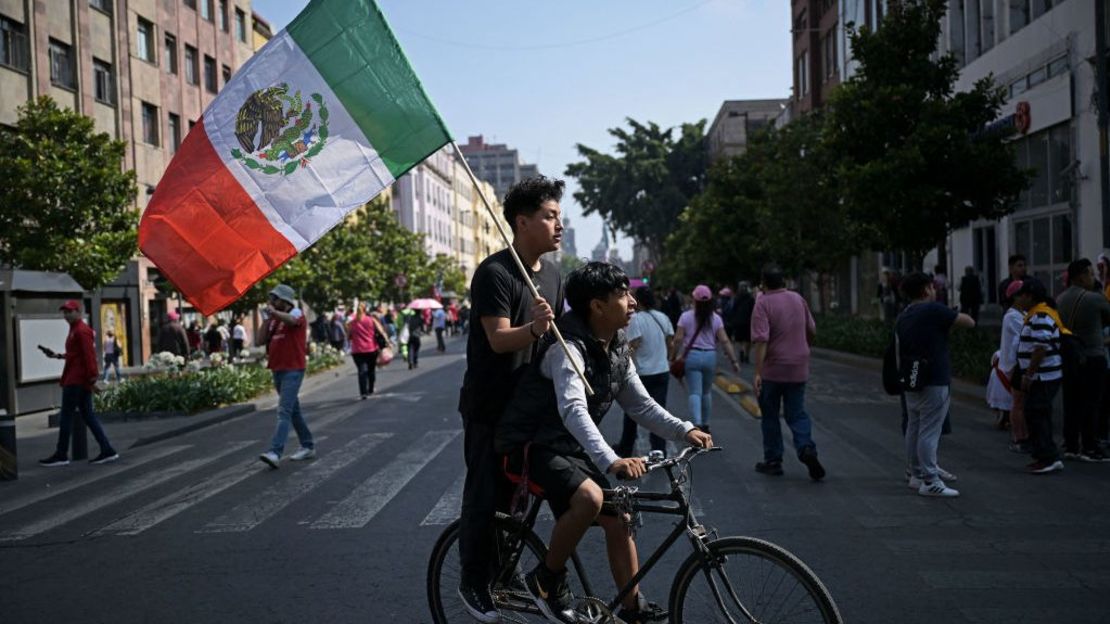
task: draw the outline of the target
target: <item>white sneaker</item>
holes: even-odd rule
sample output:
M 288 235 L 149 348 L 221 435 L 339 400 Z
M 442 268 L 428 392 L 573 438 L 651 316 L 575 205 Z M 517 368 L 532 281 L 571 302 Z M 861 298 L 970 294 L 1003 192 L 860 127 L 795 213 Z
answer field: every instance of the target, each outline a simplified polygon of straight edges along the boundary
M 259 460 L 267 464 L 270 468 L 275 469 L 279 468 L 280 456 L 270 450 L 258 456 Z
M 290 456 L 291 461 L 300 461 L 315 458 L 316 456 L 316 452 L 314 448 L 304 448 L 302 447 Z
M 946 482 L 954 482 L 958 480 L 957 476 L 945 470 L 937 465 L 937 473 L 940 478 Z
M 918 494 L 922 496 L 935 497 L 958 497 L 960 493 L 956 490 L 948 487 L 942 480 L 938 478 L 931 483 L 922 483 L 918 490 Z

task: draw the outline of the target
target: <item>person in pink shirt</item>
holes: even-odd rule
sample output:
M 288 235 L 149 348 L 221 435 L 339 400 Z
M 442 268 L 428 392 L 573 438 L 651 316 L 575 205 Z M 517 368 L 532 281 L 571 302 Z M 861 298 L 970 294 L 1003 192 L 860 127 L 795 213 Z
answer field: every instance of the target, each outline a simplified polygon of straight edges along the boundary
M 693 289 L 694 308 L 681 313 L 674 336 L 671 360 L 681 359 L 685 361 L 685 382 L 688 394 L 688 404 L 691 420 L 702 432 L 709 433 L 709 422 L 712 405 L 712 389 L 716 375 L 718 344 L 724 349 L 734 372 L 739 372 L 739 365 L 731 343 L 725 331 L 722 319 L 714 310 L 715 304 L 708 286 L 702 284 Z
M 810 478 L 817 481 L 827 474 L 818 459 L 810 418 L 804 408 L 805 387 L 809 374 L 810 345 L 816 334 L 815 322 L 805 301 L 798 293 L 786 289 L 782 270 L 774 265 L 767 265 L 762 272 L 762 293 L 756 300 L 752 316 L 751 335 L 755 366 L 754 387 L 762 413 L 761 425 L 765 459 L 754 466 L 757 472 L 770 475 L 782 475 L 783 443 L 779 413 L 783 413 L 791 432 L 798 458 L 807 467 Z
M 369 313 L 365 302 L 359 302 L 356 307 L 357 313 L 347 322 L 347 334 L 349 338 L 351 353 L 358 372 L 358 381 L 360 393 L 360 399 L 364 400 L 374 393 L 374 388 L 376 380 L 376 365 L 379 349 L 388 343 L 387 333 L 375 316 Z

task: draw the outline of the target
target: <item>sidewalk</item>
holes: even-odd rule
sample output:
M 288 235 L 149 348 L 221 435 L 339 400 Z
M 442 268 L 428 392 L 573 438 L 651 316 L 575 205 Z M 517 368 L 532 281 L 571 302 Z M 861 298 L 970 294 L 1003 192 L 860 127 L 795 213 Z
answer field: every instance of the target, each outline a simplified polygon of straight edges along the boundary
M 272 390 L 249 402 L 222 407 L 186 416 L 154 417 L 147 419 L 116 421 L 106 424 L 105 428 L 114 447 L 122 454 L 128 450 L 169 439 L 257 412 L 271 409 L 277 405 L 277 394 Z M 56 411 L 49 410 L 15 418 L 18 465 L 21 473 L 37 469 L 36 461 L 52 454 L 56 447 L 58 430 L 48 426 L 49 417 Z M 355 369 L 345 363 L 336 368 L 321 372 L 305 380 L 301 392 L 302 397 L 355 375 Z M 89 433 L 88 438 L 88 450 L 90 458 L 97 453 L 97 444 Z

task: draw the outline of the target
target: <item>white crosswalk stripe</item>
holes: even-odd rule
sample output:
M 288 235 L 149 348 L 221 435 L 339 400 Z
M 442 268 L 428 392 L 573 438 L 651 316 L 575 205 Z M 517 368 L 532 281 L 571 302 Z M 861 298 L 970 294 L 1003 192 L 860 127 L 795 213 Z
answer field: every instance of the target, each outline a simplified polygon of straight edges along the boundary
M 312 529 L 360 528 L 365 526 L 420 470 L 440 453 L 461 431 L 456 430 L 444 431 L 428 431 L 414 445 L 407 449 L 374 475 L 362 483 L 346 498 L 340 502 L 329 512 L 310 525 Z
M 231 443 L 227 448 L 204 457 L 181 462 L 163 470 L 150 472 L 133 478 L 117 485 L 112 492 L 63 509 L 31 523 L 19 529 L 13 530 L 0 535 L 0 541 L 16 541 L 28 538 L 57 527 L 95 511 L 126 499 L 136 494 L 204 466 L 256 443 L 252 442 Z
M 295 474 L 286 482 L 274 485 L 245 501 L 196 532 L 201 533 L 245 532 L 251 530 L 327 480 L 340 470 L 363 457 L 382 442 L 393 436 L 389 433 L 373 433 L 359 436 L 341 448 L 333 450 Z
M 270 471 L 255 458 L 247 462 L 241 463 L 221 471 L 199 482 L 172 493 L 139 509 L 95 532 L 98 535 L 112 534 L 123 535 L 136 535 L 221 492 L 248 478 Z M 317 442 L 325 441 L 326 436 L 316 438 Z
M 110 477 L 116 476 L 150 462 L 161 459 L 191 447 L 188 445 L 179 445 L 156 449 L 144 454 L 127 454 L 124 460 L 82 477 L 72 479 L 63 483 L 43 489 L 21 498 L 0 501 L 0 515 L 3 515 Z
M 424 526 L 440 526 L 449 524 L 458 517 L 461 509 L 462 496 L 466 474 L 464 470 L 447 489 L 433 508 L 420 524 Z

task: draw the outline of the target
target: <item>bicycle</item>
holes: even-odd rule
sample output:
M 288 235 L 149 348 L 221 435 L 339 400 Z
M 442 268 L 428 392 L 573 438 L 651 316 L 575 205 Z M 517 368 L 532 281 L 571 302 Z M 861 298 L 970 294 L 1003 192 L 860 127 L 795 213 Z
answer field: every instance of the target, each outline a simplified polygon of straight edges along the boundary
M 689 447 L 673 458 L 664 458 L 657 450 L 647 459 L 648 471 L 664 470 L 670 484 L 670 492 L 642 492 L 631 486 L 620 486 L 605 491 L 606 501 L 632 527 L 641 513 L 681 516 L 682 520 L 642 565 L 638 573 L 608 603 L 596 597 L 577 552 L 571 558 L 568 577 L 582 623 L 620 624 L 613 614 L 632 587 L 639 583 L 682 535 L 688 536 L 693 551 L 677 570 L 669 594 L 669 621 L 673 624 L 723 622 L 730 624 L 787 624 L 810 622 L 842 624 L 843 620 L 827 588 L 806 564 L 783 548 L 758 538 L 737 536 L 716 538 L 716 531 L 699 523 L 690 505 L 686 484 L 692 483 L 691 460 L 721 448 L 705 449 Z M 496 556 L 492 594 L 505 622 L 547 622 L 523 586 L 523 574 L 545 558 L 546 545 L 532 530 L 544 500 L 536 496 L 521 519 L 499 513 L 494 521 Z M 456 595 L 459 578 L 457 547 L 459 520 L 446 527 L 432 550 L 427 576 L 427 593 L 433 620 L 436 624 L 472 622 Z

